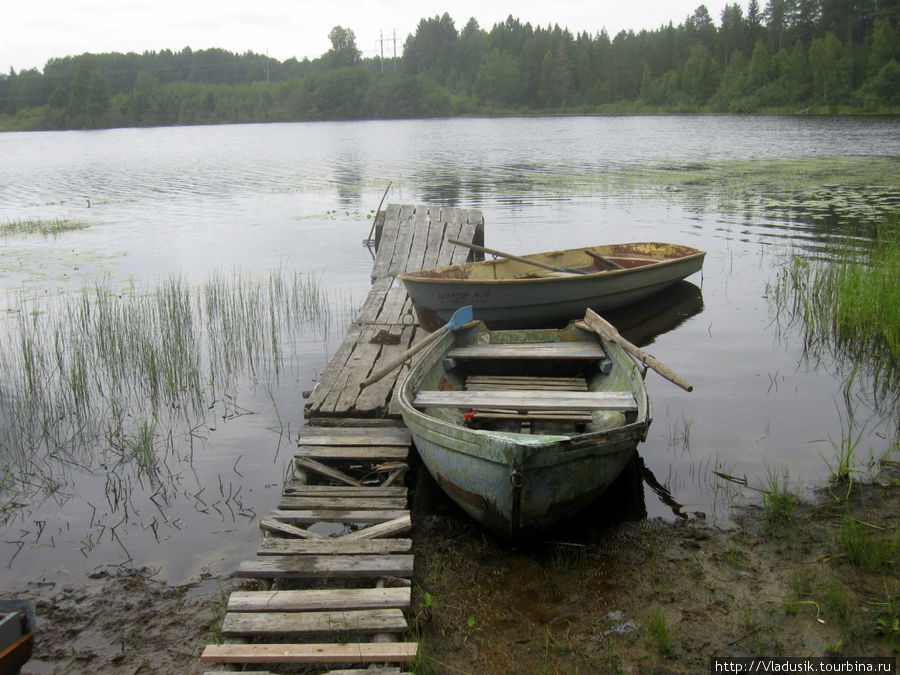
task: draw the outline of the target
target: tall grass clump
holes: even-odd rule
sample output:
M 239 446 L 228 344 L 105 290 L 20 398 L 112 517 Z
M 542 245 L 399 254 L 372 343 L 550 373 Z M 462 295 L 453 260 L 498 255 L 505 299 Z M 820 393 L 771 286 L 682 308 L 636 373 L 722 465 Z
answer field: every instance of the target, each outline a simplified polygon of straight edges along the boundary
M 809 259 L 796 256 L 784 267 L 770 296 L 774 297 L 780 314 L 786 313 L 790 320 L 802 324 L 806 350 L 817 358 L 826 353 L 839 363 L 848 360 L 872 373 L 879 394 L 887 399 L 886 405 L 891 406 L 900 398 L 900 276 L 900 214 L 894 214 L 877 226 L 873 240 L 866 246 L 845 243 L 826 259 Z
M 801 500 L 797 493 L 791 490 L 787 468 L 781 471 L 767 467 L 766 478 L 762 492 L 762 502 L 764 511 L 768 520 L 772 521 L 783 520 L 789 520 L 795 507 L 799 505 Z
M 197 289 L 177 275 L 152 286 L 115 288 L 108 282 L 97 282 L 72 294 L 19 296 L 17 308 L 7 313 L 5 325 L 0 325 L 0 503 L 18 503 L 19 496 L 54 490 L 68 483 L 68 469 L 119 471 L 128 466 L 136 476 L 151 477 L 177 447 L 176 437 L 188 438 L 217 403 L 233 396 L 240 382 L 279 374 L 285 353 L 300 330 L 319 332 L 328 326 L 329 306 L 317 278 L 279 268 L 260 278 L 238 271 L 229 276 L 219 274 Z
M 839 542 L 851 563 L 865 570 L 874 571 L 886 569 L 896 569 L 900 561 L 900 525 L 895 524 L 891 529 L 876 528 L 846 515 L 840 522 Z

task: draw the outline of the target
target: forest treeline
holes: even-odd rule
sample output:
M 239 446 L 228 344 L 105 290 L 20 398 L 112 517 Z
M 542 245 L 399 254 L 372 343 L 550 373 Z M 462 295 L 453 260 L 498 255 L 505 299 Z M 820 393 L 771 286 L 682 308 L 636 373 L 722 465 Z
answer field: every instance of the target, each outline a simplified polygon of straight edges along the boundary
M 352 29 L 336 26 L 328 36 L 333 47 L 319 58 L 281 61 L 250 52 L 238 55 L 221 49 L 91 54 L 50 59 L 42 72 L 35 69 L 0 76 L 0 130 L 95 128 L 253 122 L 406 118 L 458 115 L 665 112 L 900 113 L 900 11 L 895 0 L 768 0 L 763 8 L 751 0 L 745 10 L 737 3 L 725 6 L 717 25 L 704 4 L 677 26 L 670 23 L 656 30 L 622 31 L 612 38 L 605 32 L 574 34 L 560 26 L 536 27 L 512 17 L 485 30 L 472 18 L 460 30 L 448 14 L 422 19 L 397 58 L 362 58 Z

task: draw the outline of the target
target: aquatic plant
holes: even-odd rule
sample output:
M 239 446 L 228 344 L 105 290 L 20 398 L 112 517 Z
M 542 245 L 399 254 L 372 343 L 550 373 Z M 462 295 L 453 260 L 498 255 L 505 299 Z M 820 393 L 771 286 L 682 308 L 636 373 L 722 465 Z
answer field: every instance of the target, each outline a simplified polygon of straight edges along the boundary
M 872 378 L 877 399 L 883 410 L 892 410 L 900 397 L 900 214 L 895 213 L 877 225 L 872 243 L 846 242 L 831 249 L 827 257 L 813 258 L 796 255 L 783 268 L 776 283 L 768 288 L 768 295 L 774 302 L 779 322 L 786 318 L 787 325 L 800 325 L 806 353 L 811 360 L 817 361 L 825 357 L 845 366 L 854 376 L 859 369 Z
M 87 228 L 85 223 L 74 222 L 67 219 L 56 218 L 50 221 L 38 219 L 23 219 L 9 220 L 0 224 L 0 235 L 4 238 L 37 234 L 45 237 L 56 237 L 65 232 Z
M 48 494 L 68 484 L 67 467 L 90 472 L 99 466 L 109 474 L 105 495 L 113 508 L 126 502 L 122 496 L 136 481 L 158 486 L 169 469 L 166 461 L 183 439 L 192 452 L 195 431 L 217 403 L 234 410 L 233 392 L 242 378 L 277 378 L 298 330 L 324 331 L 329 322 L 329 302 L 314 276 L 278 269 L 258 278 L 241 271 L 216 276 L 199 288 L 193 288 L 180 276 L 168 278 L 154 286 L 115 288 L 106 280 L 74 292 L 53 296 L 20 294 L 15 310 L 7 314 L 5 330 L 0 331 L 0 502 L 15 504 L 36 493 Z M 5 520 L 14 507 L 0 515 Z

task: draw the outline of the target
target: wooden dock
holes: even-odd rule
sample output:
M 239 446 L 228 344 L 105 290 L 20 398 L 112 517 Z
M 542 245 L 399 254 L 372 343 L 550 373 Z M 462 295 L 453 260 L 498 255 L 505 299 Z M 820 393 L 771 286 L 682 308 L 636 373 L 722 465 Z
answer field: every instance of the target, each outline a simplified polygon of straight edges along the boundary
M 403 537 L 412 527 L 405 483 L 411 439 L 395 408 L 394 393 L 405 364 L 368 388 L 359 386 L 376 367 L 395 358 L 423 336 L 397 273 L 466 261 L 471 250 L 447 242 L 448 238 L 483 244 L 483 220 L 480 211 L 424 206 L 390 205 L 375 217 L 376 253 L 372 276 L 372 287 L 342 343 L 324 369 L 304 408 L 307 423 L 299 434 L 294 473 L 276 508 L 259 522 L 264 535 L 255 558 L 241 564 L 236 576 L 258 580 L 262 590 L 232 592 L 221 628 L 226 643 L 206 646 L 200 661 L 232 668 L 281 664 L 314 664 L 331 673 L 361 672 L 394 673 L 415 660 L 417 644 L 410 640 L 408 621 L 413 567 L 412 540 Z

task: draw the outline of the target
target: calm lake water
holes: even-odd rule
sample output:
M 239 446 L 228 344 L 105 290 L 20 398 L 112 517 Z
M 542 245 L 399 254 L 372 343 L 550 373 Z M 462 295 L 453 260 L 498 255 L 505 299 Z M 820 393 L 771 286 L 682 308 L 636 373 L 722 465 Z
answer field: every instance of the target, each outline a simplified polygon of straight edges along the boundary
M 662 240 L 706 249 L 705 268 L 674 295 L 618 319 L 631 337 L 695 386 L 688 394 L 650 372 L 647 378 L 655 413 L 648 440 L 639 449 L 646 466 L 685 510 L 725 522 L 729 505 L 756 493 L 715 477 L 716 470 L 761 486 L 772 471 L 785 472 L 802 493 L 827 481 L 833 446 L 847 430 L 844 386 L 850 366 L 805 354 L 800 329 L 778 317 L 767 290 L 790 255 L 818 255 L 827 240 L 865 236 L 864 223 L 900 205 L 900 119 L 704 116 L 597 118 L 528 118 L 289 124 L 0 134 L 0 222 L 64 219 L 87 227 L 53 236 L 19 235 L 0 239 L 0 300 L 7 322 L 0 330 L 15 331 L 21 294 L 65 298 L 100 279 L 113 288 L 148 287 L 175 276 L 198 288 L 216 274 L 262 276 L 281 268 L 317 278 L 332 308 L 328 325 L 307 321 L 292 334 L 278 373 L 260 372 L 214 406 L 190 433 L 171 438 L 163 482 L 89 458 L 77 465 L 49 458 L 29 489 L 0 492 L 6 515 L 0 530 L 0 583 L 13 585 L 40 578 L 72 582 L 119 564 L 159 568 L 159 578 L 177 582 L 233 571 L 259 544 L 257 519 L 275 507 L 303 418 L 302 390 L 310 390 L 368 289 L 373 254 L 364 246 L 376 207 L 390 182 L 386 203 L 427 203 L 483 210 L 486 246 L 517 253 L 621 241 Z M 858 376 L 851 391 L 862 464 L 886 451 L 895 433 L 896 411 L 875 411 L 866 377 Z M 648 488 L 644 496 L 648 517 L 676 518 L 672 509 Z M 0 396 L 10 399 L 13 383 L 3 381 Z

